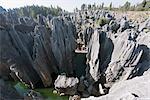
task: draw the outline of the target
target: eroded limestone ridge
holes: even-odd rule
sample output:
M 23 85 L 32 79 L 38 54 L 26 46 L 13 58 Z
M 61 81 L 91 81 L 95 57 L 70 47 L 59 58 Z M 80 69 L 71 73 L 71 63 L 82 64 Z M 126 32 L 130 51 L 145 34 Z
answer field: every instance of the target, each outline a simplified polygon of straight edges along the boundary
M 9 75 L 11 71 L 11 76 L 15 79 L 19 79 L 22 83 L 28 84 L 33 88 L 40 86 L 40 84 L 44 84 L 44 87 L 50 86 L 52 85 L 52 81 L 56 76 L 55 75 L 59 74 L 64 71 L 67 75 L 73 74 L 73 67 L 72 62 L 73 52 L 75 48 L 75 42 L 74 33 L 75 35 L 74 27 L 73 23 L 72 23 L 64 17 L 58 17 L 50 18 L 49 15 L 46 19 L 43 15 L 38 15 L 36 20 L 28 17 L 19 18 L 16 20 L 17 18 L 12 16 L 8 13 L 4 14 L 0 14 L 0 31 L 1 59 L 1 77 L 9 76 Z M 54 75 L 54 77 L 52 79 L 52 75 Z M 10 21 L 8 20 L 13 19 Z
M 126 16 L 122 16 L 120 19 L 117 15 L 114 15 L 108 12 L 102 11 L 80 11 L 74 16 L 78 16 L 75 22 L 76 22 L 77 30 L 79 30 L 78 34 L 82 34 L 83 35 L 79 35 L 79 40 L 83 41 L 83 45 L 88 45 L 86 46 L 87 52 L 87 64 L 86 73 L 87 73 L 85 77 L 81 79 L 79 86 L 82 84 L 82 89 L 80 88 L 82 92 L 82 96 L 85 97 L 88 95 L 100 96 L 108 93 L 108 96 L 104 96 L 97 98 L 89 98 L 89 100 L 100 100 L 107 100 L 107 97 L 111 100 L 122 99 L 126 98 L 126 100 L 129 100 L 133 97 L 138 98 L 149 98 L 150 96 L 146 94 L 149 93 L 149 83 L 147 79 L 146 82 L 145 80 L 147 89 L 145 89 L 145 92 L 136 92 L 142 90 L 142 88 L 138 88 L 137 91 L 134 86 L 132 91 L 132 89 L 126 89 L 125 94 L 126 95 L 120 93 L 116 91 L 115 93 L 119 93 L 117 94 L 113 94 L 108 90 L 110 89 L 111 91 L 111 86 L 114 90 L 113 86 L 119 82 L 123 84 L 119 84 L 121 85 L 126 83 L 129 79 L 133 84 L 130 84 L 132 88 L 132 85 L 134 84 L 134 79 L 136 76 L 138 81 L 138 77 L 143 75 L 143 73 L 147 71 L 150 67 L 150 19 L 148 18 L 141 22 L 137 22 L 132 20 L 129 20 Z M 127 84 L 122 88 L 124 86 L 118 86 L 117 88 L 121 90 L 122 89 L 126 88 Z M 89 28 L 92 28 L 93 32 L 87 31 L 86 32 L 87 28 L 89 31 Z M 137 87 L 144 83 L 140 82 L 137 85 Z M 95 21 L 90 21 L 94 17 Z M 94 16 L 100 16 L 98 18 Z M 83 27 L 78 27 L 81 25 Z M 85 40 L 84 37 L 87 37 Z M 89 40 L 88 38 L 89 36 L 90 38 Z M 128 91 L 130 93 L 126 93 Z M 116 95 L 120 95 L 120 97 L 118 96 Z M 87 40 L 86 39 L 89 41 L 85 42 Z M 87 36 L 85 35 L 88 34 Z M 147 77 L 149 76 L 144 76 Z M 113 97 L 115 98 L 110 98 Z M 129 99 L 128 98 L 129 95 Z

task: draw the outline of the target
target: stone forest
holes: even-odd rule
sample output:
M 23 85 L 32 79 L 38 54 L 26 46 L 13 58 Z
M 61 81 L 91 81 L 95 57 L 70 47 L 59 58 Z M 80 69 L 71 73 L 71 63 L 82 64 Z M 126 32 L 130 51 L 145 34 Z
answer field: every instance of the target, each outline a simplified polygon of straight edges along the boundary
M 109 8 L 107 9 L 102 6 L 94 6 L 82 4 L 81 9 L 75 9 L 74 12 L 67 12 L 58 7 L 56 8 L 51 8 L 35 6 L 28 6 L 20 8 L 6 10 L 2 7 L 0 7 L 0 100 L 150 100 L 150 11 L 126 11 Z M 144 6 L 150 8 L 150 1 Z

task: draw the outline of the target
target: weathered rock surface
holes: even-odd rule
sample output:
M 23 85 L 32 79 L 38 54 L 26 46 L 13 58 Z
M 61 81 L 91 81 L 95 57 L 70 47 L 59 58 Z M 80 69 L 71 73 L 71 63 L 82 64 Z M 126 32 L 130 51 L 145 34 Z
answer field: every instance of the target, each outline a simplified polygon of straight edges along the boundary
M 111 62 L 109 64 L 105 73 L 106 75 L 106 80 L 107 82 L 111 82 L 117 80 L 121 78 L 121 76 L 123 76 L 122 79 L 126 79 L 125 80 L 129 78 L 129 74 L 130 75 L 132 74 L 132 70 L 133 70 L 135 66 L 137 66 L 140 59 L 142 55 L 143 51 L 140 47 L 140 45 L 135 42 L 134 41 L 127 33 L 123 32 L 120 36 L 117 37 L 115 42 L 114 43 L 114 48 L 111 58 Z
M 122 32 L 125 30 L 130 28 L 130 25 L 127 19 L 125 18 L 127 17 L 123 17 L 120 22 L 120 29 L 118 29 Z
M 69 95 L 74 95 L 77 91 L 77 85 L 79 82 L 78 78 L 70 77 L 65 76 L 67 75 L 59 75 L 55 81 L 54 86 L 55 84 L 55 89 L 61 93 L 63 93 Z
M 150 85 L 150 78 L 149 80 L 150 74 L 149 70 L 142 76 L 133 78 L 133 79 L 122 81 L 119 82 L 114 84 L 110 89 L 109 94 L 105 95 L 106 96 L 96 97 L 91 97 L 84 99 L 80 99 L 83 100 L 123 100 L 121 99 L 125 100 L 129 100 L 142 99 L 146 100 L 144 99 L 149 99 L 150 97 L 150 88 L 149 83 Z
M 105 68 L 103 67 L 107 66 L 107 65 L 110 61 L 110 57 L 113 49 L 113 45 L 111 40 L 109 38 L 105 32 L 98 30 L 96 30 L 92 35 L 92 36 L 89 42 L 88 51 L 87 58 L 87 62 L 89 66 L 89 72 L 92 77 L 95 81 L 99 81 L 98 80 L 100 76 L 100 72 L 102 72 Z
M 98 81 L 98 77 L 99 67 L 99 60 L 98 59 L 99 55 L 100 43 L 99 42 L 100 38 L 99 40 L 100 36 L 99 37 L 100 33 L 99 34 L 98 30 L 94 32 L 91 38 L 91 41 L 90 41 L 88 49 L 90 49 L 88 51 L 88 55 L 87 55 L 89 62 L 88 60 L 89 67 L 90 65 L 89 72 L 90 74 L 95 81 Z
M 143 31 L 145 29 L 149 29 L 150 31 L 150 18 L 148 19 L 142 23 L 141 23 L 139 27 L 139 31 Z
M 13 28 L 12 26 L 10 30 L 8 30 L 4 29 L 0 30 L 0 35 L 1 41 L 0 39 L 1 47 L 1 61 L 2 63 L 1 68 L 3 69 L 7 69 L 3 71 L 10 72 L 10 70 L 14 73 L 15 73 L 18 78 L 20 81 L 24 81 L 26 83 L 31 84 L 29 85 L 35 84 L 40 81 L 39 80 L 37 77 L 38 76 L 33 68 L 32 69 L 33 64 L 31 60 L 31 56 L 30 56 L 28 51 L 25 47 L 22 41 L 19 37 L 19 34 L 18 35 L 17 33 Z M 28 48 L 30 45 L 32 44 L 28 45 Z M 24 35 L 22 34 L 20 34 L 20 35 Z M 28 35 L 25 36 L 28 37 Z
M 114 20 L 111 20 L 109 24 L 109 29 L 113 31 L 113 32 L 117 32 L 118 28 L 119 30 L 120 24 L 116 23 L 118 22 Z
M 0 13 L 3 13 L 7 11 L 1 6 L 0 7 Z
M 74 35 L 75 33 L 74 29 L 74 25 L 70 22 L 69 22 L 65 19 L 59 18 L 55 18 L 51 20 L 51 27 L 52 27 L 51 31 L 51 35 L 50 39 L 52 47 L 52 51 L 56 59 L 56 61 L 58 65 L 60 72 L 64 72 L 68 74 L 73 74 L 73 65 L 72 61 L 73 57 L 73 52 L 75 48 L 75 40 Z
M 147 20 L 143 23 L 141 25 L 145 24 L 143 25 L 145 26 L 136 27 L 139 25 L 133 25 L 133 23 L 128 21 L 129 20 L 125 17 L 124 17 L 119 20 L 112 20 L 111 18 L 109 23 L 105 25 L 100 27 L 98 31 L 97 28 L 92 34 L 88 44 L 87 62 L 87 66 L 86 73 L 87 71 L 86 77 L 88 81 L 89 85 L 88 86 L 89 89 L 87 90 L 89 94 L 94 95 L 98 94 L 92 90 L 93 89 L 95 88 L 99 91 L 102 91 L 98 93 L 100 94 L 107 93 L 108 89 L 114 84 L 119 81 L 122 81 L 131 79 L 135 77 L 143 75 L 144 72 L 149 69 L 150 61 L 149 59 L 150 55 L 150 48 L 149 27 L 149 21 Z M 135 96 L 131 93 L 127 93 L 127 95 L 129 99 Z M 98 85 L 94 85 L 94 88 L 92 84 L 100 84 Z M 90 89 L 91 86 L 93 88 L 91 89 Z M 108 14 L 104 14 L 105 16 Z M 94 92 L 89 92 L 92 91 Z
M 76 95 L 72 96 L 71 97 L 70 95 L 69 100 L 81 100 L 80 96 Z
M 1 61 L 0 67 L 1 71 L 3 71 L 0 75 L 0 76 L 4 78 L 8 77 L 11 72 L 11 76 L 16 78 L 25 84 L 29 84 L 32 88 L 39 87 L 43 85 L 46 87 L 52 85 L 52 81 L 54 81 L 57 76 L 55 75 L 62 73 L 62 72 L 67 73 L 67 75 L 73 74 L 73 66 L 72 62 L 73 56 L 73 52 L 75 48 L 75 40 L 74 36 L 75 32 L 74 26 L 71 21 L 69 21 L 66 19 L 62 17 L 53 18 L 48 20 L 44 17 L 41 15 L 38 16 L 38 20 L 36 23 L 34 20 L 27 17 L 19 19 L 19 22 L 15 20 L 18 18 L 17 16 L 13 19 L 12 19 L 15 15 L 10 12 L 8 12 L 8 13 L 0 15 L 0 21 L 1 19 L 0 26 L 0 46 L 1 44 L 0 50 L 1 56 L 0 63 Z M 31 25 L 33 26 L 28 26 Z

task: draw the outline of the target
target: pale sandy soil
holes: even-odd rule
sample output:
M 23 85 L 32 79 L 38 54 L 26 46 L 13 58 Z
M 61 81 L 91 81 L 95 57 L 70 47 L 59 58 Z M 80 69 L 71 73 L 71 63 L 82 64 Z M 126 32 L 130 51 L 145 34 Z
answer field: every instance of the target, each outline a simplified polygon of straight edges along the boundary
M 129 11 L 125 12 L 119 11 L 112 11 L 110 12 L 116 15 L 116 16 L 120 18 L 120 17 L 125 16 L 127 16 L 128 19 L 134 20 L 140 22 L 144 21 L 146 18 L 150 18 L 150 11 Z

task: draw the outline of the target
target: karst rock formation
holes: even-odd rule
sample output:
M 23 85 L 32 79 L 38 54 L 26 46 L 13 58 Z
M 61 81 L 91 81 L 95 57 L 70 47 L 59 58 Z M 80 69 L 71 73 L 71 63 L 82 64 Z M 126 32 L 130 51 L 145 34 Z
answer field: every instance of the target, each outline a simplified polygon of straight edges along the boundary
M 17 13 L 10 11 L 0 10 L 0 77 L 1 79 L 0 84 L 0 88 L 6 89 L 3 80 L 9 80 L 10 78 L 21 82 L 24 84 L 28 84 L 32 89 L 42 87 L 54 87 L 58 92 L 73 96 L 74 95 L 79 95 L 82 97 L 89 97 L 85 100 L 120 100 L 118 99 L 132 100 L 135 98 L 150 98 L 150 83 L 149 79 L 150 71 L 150 20 L 149 18 L 142 22 L 137 23 L 137 22 L 129 20 L 126 16 L 120 18 L 114 15 L 110 12 L 102 10 L 80 10 L 73 13 L 69 13 L 58 16 L 50 16 L 52 15 L 45 16 L 38 14 L 36 19 L 29 17 L 19 17 Z M 86 53 L 86 62 L 84 62 L 86 66 L 84 71 L 85 75 L 79 76 L 75 73 L 80 69 L 75 68 L 79 65 L 75 65 L 75 55 L 80 51 Z M 4 99 L 8 97 L 4 94 L 6 94 L 8 90 L 2 91 Z M 9 95 L 9 97 L 13 97 L 18 94 L 17 93 L 13 95 Z M 11 87 L 9 91 L 15 91 Z M 99 97 L 92 97 L 94 96 L 101 96 Z

